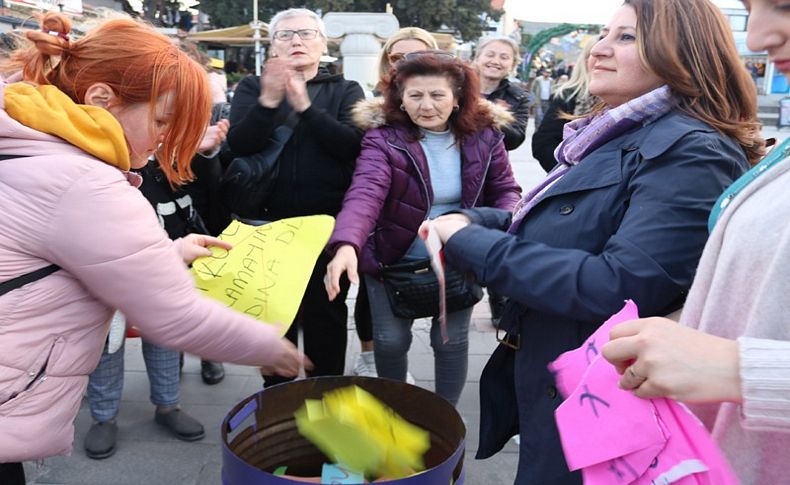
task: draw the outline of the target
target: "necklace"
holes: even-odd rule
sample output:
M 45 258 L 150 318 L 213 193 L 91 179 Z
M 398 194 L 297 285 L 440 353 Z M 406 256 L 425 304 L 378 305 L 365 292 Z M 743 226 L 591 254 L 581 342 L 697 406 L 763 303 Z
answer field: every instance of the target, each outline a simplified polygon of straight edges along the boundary
M 708 220 L 708 227 L 711 233 L 722 213 L 739 193 L 752 182 L 771 168 L 790 156 L 790 138 L 789 138 L 775 148 L 759 163 L 734 182 L 719 198 L 714 205 Z

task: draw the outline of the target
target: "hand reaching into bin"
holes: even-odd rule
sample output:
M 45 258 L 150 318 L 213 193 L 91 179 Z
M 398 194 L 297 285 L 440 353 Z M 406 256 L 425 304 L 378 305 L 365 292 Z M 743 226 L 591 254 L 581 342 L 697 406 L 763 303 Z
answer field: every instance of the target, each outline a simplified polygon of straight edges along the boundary
M 307 356 L 296 348 L 288 339 L 282 339 L 285 350 L 275 362 L 269 365 L 260 367 L 260 371 L 261 375 L 279 375 L 285 377 L 296 377 L 302 365 L 304 369 L 309 370 L 313 369 L 313 364 Z

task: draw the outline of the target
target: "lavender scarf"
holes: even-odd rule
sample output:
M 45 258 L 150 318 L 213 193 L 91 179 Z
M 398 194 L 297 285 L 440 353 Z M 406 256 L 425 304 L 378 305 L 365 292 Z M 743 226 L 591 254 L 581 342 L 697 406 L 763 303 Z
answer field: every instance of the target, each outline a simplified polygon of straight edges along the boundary
M 527 213 L 543 198 L 544 194 L 574 166 L 578 164 L 589 154 L 599 147 L 636 127 L 646 125 L 668 113 L 674 106 L 674 99 L 669 87 L 665 85 L 617 107 L 608 109 L 592 117 L 577 119 L 566 124 L 563 131 L 563 140 L 555 151 L 555 157 L 559 163 L 540 184 L 524 195 L 514 209 L 513 221 L 508 231 L 514 234 Z

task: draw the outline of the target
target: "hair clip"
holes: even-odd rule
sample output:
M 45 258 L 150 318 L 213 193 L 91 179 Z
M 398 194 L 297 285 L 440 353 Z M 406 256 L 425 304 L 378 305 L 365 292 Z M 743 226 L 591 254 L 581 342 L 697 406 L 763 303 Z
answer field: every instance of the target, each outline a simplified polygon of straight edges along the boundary
M 44 32 L 50 35 L 54 36 L 59 37 L 64 40 L 69 41 L 69 36 L 66 34 L 62 32 L 52 31 L 48 31 L 44 30 Z

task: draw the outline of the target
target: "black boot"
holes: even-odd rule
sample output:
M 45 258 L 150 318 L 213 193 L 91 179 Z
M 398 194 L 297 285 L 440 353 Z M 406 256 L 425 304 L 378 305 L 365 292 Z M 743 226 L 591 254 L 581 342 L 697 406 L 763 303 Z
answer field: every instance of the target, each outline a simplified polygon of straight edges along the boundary
M 203 382 L 209 385 L 213 385 L 218 383 L 223 380 L 225 375 L 223 363 L 214 362 L 205 360 L 201 360 L 201 375 Z

